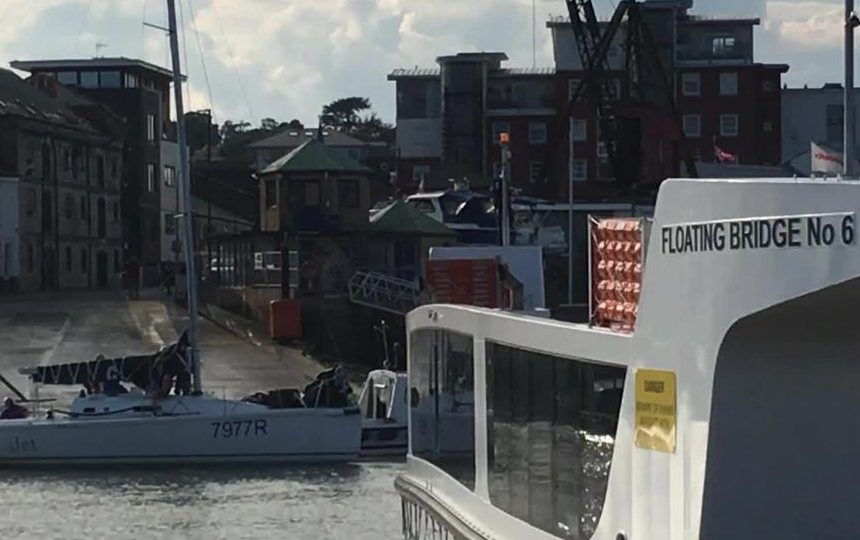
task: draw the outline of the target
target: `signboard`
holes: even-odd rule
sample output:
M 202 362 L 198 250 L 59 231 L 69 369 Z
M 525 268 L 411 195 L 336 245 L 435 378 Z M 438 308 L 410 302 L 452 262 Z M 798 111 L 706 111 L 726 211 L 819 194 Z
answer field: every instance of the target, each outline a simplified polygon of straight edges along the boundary
M 669 371 L 638 369 L 635 374 L 635 445 L 640 448 L 670 453 L 674 452 L 676 444 L 676 380 L 674 372 Z

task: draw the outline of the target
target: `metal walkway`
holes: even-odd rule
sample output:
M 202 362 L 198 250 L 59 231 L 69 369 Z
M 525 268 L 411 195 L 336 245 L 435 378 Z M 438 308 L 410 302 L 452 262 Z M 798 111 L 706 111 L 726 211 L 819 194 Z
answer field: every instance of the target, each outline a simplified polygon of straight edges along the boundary
M 349 293 L 351 302 L 361 305 L 400 315 L 404 315 L 419 305 L 420 301 L 420 291 L 414 282 L 389 276 L 381 273 L 357 271 L 349 281 Z

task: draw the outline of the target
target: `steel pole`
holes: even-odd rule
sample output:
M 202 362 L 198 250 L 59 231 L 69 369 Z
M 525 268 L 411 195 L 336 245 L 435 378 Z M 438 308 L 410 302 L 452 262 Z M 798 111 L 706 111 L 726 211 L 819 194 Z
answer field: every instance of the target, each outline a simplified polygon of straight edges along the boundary
M 843 172 L 844 176 L 852 176 L 854 172 L 854 101 L 854 25 L 851 18 L 854 10 L 854 0 L 845 0 L 845 14 L 844 59 L 845 63 L 844 68 L 844 140 L 843 149 L 844 155 Z
M 175 106 L 177 118 L 177 135 L 179 150 L 179 198 L 181 213 L 180 225 L 181 229 L 183 249 L 186 261 L 186 282 L 189 317 L 189 360 L 192 367 L 194 392 L 199 394 L 202 390 L 201 372 L 197 334 L 198 303 L 197 282 L 195 267 L 192 196 L 190 186 L 189 166 L 182 95 L 182 85 L 175 6 L 175 0 L 167 0 L 169 31 L 169 39 L 171 52 Z
M 502 236 L 501 243 L 502 246 L 509 246 L 511 237 L 510 222 L 510 197 L 509 193 L 510 185 L 510 162 L 509 147 L 507 143 L 503 143 L 501 147 L 502 156 L 501 157 L 502 168 L 501 189 L 501 195 L 500 199 L 502 204 L 501 213 L 501 232 Z
M 568 180 L 568 232 L 567 236 L 568 260 L 568 281 L 567 302 L 569 306 L 573 304 L 573 269 L 574 265 L 573 244 L 574 213 L 573 206 L 574 196 L 573 195 L 574 188 L 573 173 L 573 120 L 569 118 L 569 157 Z

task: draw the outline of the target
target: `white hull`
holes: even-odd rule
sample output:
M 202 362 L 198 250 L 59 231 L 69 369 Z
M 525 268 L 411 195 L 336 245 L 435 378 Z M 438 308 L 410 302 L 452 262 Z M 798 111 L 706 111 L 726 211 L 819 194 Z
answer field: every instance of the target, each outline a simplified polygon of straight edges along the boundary
M 360 452 L 361 424 L 357 409 L 323 408 L 268 409 L 264 407 L 242 406 L 235 411 L 216 414 L 201 412 L 163 416 L 143 415 L 119 417 L 23 420 L 12 420 L 0 422 L 0 465 L 135 464 L 269 462 L 304 462 L 343 461 L 357 458 Z

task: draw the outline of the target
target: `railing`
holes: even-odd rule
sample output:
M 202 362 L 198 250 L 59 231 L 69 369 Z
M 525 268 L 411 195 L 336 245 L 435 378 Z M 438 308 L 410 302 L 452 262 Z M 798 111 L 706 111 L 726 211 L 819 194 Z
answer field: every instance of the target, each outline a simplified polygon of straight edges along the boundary
M 354 303 L 400 315 L 404 315 L 420 304 L 420 290 L 414 282 L 374 272 L 356 271 L 349 282 L 349 290 L 350 300 Z

